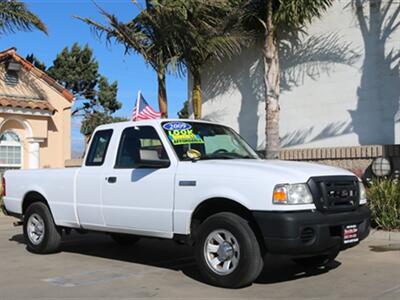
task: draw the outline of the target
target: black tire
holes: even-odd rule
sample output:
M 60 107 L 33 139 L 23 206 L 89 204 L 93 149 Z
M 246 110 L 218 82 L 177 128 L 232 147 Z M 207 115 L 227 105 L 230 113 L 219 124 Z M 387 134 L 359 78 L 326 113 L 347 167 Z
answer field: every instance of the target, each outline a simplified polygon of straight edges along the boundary
M 324 267 L 328 265 L 335 260 L 339 253 L 339 251 L 332 251 L 331 253 L 324 255 L 313 256 L 309 257 L 299 258 L 294 258 L 293 261 L 300 265 L 301 265 L 308 268 L 317 268 Z
M 223 212 L 211 216 L 202 223 L 195 234 L 195 255 L 200 272 L 205 281 L 213 285 L 228 288 L 239 288 L 251 284 L 259 275 L 263 268 L 263 261 L 259 244 L 253 231 L 246 220 L 239 216 L 233 213 Z M 228 263 L 231 269 L 230 274 L 218 274 L 209 264 L 208 254 L 206 254 L 205 247 L 208 242 L 208 237 L 218 230 L 224 231 L 232 235 L 236 240 L 238 244 L 239 254 L 233 251 L 233 256 L 236 256 L 236 268 L 233 267 L 234 263 Z M 223 261 L 221 261 L 221 269 L 223 265 Z
M 110 235 L 113 240 L 120 245 L 126 246 L 130 246 L 136 244 L 140 239 L 140 237 L 133 235 L 124 234 L 116 233 L 111 233 Z
M 27 242 L 27 247 L 29 251 L 40 254 L 45 254 L 57 252 L 59 248 L 61 241 L 61 231 L 55 224 L 53 218 L 49 209 L 44 203 L 39 202 L 35 202 L 29 206 L 24 216 L 23 228 L 24 236 Z M 44 226 L 41 226 L 45 229 L 42 231 L 43 237 L 36 243 L 34 243 L 29 236 L 28 225 L 32 216 L 33 219 L 36 215 L 43 221 Z

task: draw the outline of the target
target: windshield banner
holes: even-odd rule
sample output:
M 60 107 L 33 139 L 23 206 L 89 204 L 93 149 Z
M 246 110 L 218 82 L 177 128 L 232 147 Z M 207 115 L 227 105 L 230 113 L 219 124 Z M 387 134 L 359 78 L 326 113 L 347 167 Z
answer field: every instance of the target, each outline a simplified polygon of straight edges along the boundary
M 193 133 L 193 130 L 191 125 L 187 123 L 183 122 L 179 122 L 175 121 L 177 122 L 170 122 L 163 125 L 163 128 L 167 130 L 168 136 L 173 145 L 196 144 L 204 144 L 204 142 L 201 137 L 197 134 Z

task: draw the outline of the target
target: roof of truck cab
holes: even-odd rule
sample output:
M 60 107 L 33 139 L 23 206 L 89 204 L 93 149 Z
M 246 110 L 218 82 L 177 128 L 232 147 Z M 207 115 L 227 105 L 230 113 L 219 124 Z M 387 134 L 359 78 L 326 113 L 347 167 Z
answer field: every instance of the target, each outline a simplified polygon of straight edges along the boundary
M 209 121 L 204 120 L 184 119 L 179 119 L 169 118 L 167 119 L 155 119 L 136 121 L 130 121 L 114 123 L 102 125 L 101 125 L 95 130 L 112 129 L 117 129 L 124 128 L 137 125 L 159 125 L 160 123 L 169 122 L 195 122 L 211 124 L 217 124 L 217 123 Z M 224 124 L 219 124 L 222 125 Z

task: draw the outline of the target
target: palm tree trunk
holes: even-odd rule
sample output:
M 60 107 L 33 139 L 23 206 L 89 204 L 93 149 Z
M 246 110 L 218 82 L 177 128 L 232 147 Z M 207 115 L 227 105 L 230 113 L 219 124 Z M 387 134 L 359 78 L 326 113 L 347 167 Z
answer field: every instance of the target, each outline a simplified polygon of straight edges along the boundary
M 201 77 L 200 72 L 197 70 L 193 72 L 192 71 L 193 79 L 192 99 L 193 105 L 193 110 L 195 119 L 201 119 L 202 111 L 202 106 L 201 85 Z
M 168 117 L 167 104 L 166 82 L 165 71 L 162 70 L 157 72 L 158 82 L 158 99 L 159 109 L 162 118 L 166 118 Z
M 265 74 L 264 73 L 265 93 L 265 100 L 266 126 L 265 130 L 266 144 L 266 158 L 271 159 L 277 159 L 279 155 L 280 142 L 279 133 L 279 117 L 280 107 L 279 103 L 280 85 L 280 72 L 277 39 L 275 35 L 272 17 L 272 2 L 270 0 L 267 8 L 266 27 L 263 49 Z

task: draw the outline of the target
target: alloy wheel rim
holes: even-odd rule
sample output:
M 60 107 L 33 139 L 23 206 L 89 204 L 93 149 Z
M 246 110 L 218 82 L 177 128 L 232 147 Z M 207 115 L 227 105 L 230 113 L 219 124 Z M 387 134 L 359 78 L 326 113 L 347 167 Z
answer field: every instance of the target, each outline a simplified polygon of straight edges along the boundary
M 222 229 L 218 229 L 210 233 L 207 237 L 205 241 L 204 248 L 204 256 L 208 266 L 215 273 L 219 275 L 227 275 L 232 273 L 237 267 L 239 263 L 240 257 L 240 249 L 238 241 L 232 233 L 226 230 Z
M 39 245 L 42 242 L 45 235 L 45 226 L 44 221 L 42 217 L 35 213 L 30 216 L 27 223 L 27 229 L 28 237 L 31 243 L 35 245 Z

